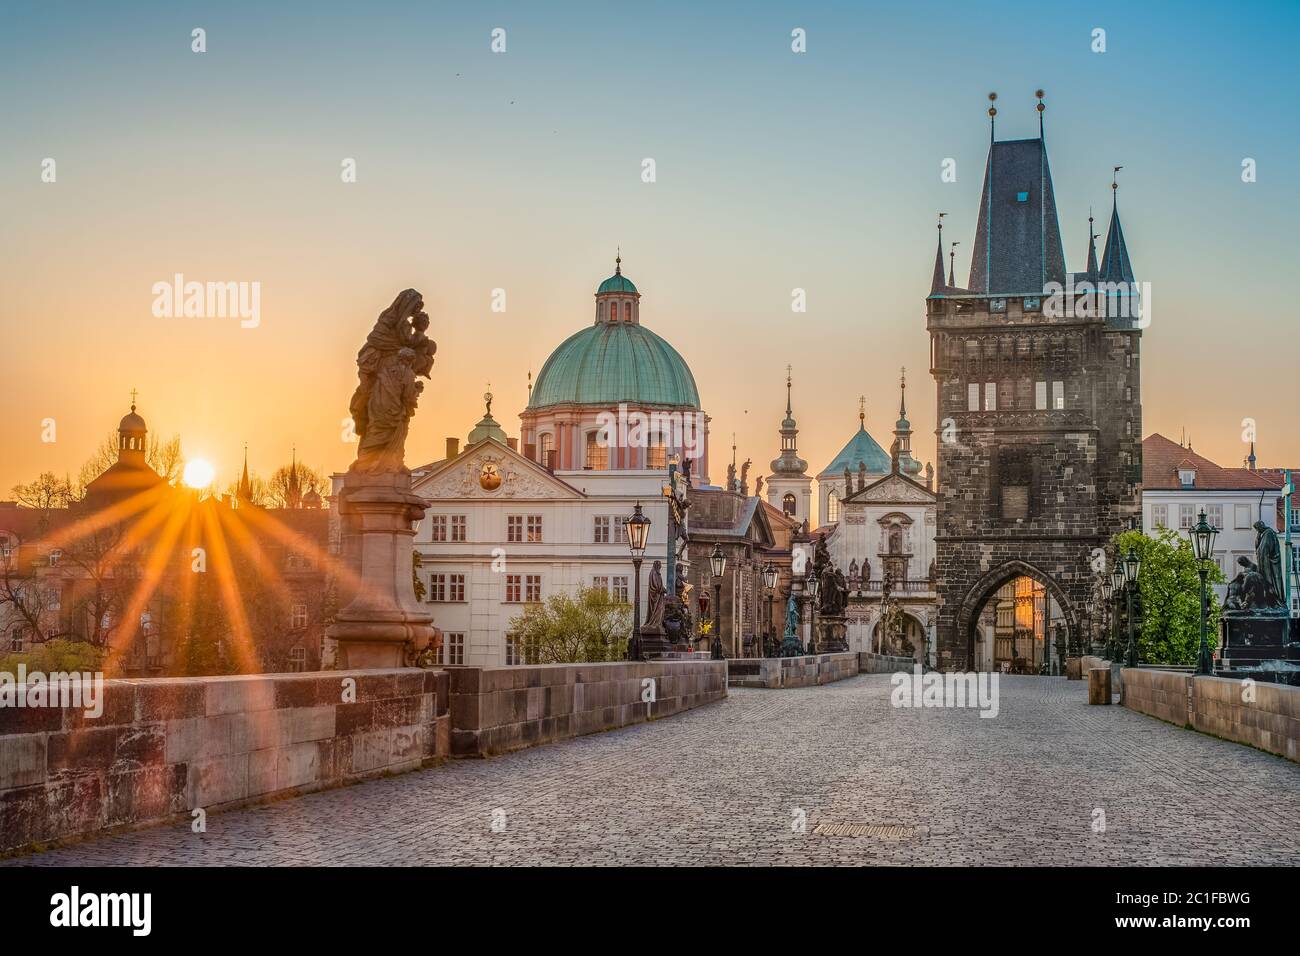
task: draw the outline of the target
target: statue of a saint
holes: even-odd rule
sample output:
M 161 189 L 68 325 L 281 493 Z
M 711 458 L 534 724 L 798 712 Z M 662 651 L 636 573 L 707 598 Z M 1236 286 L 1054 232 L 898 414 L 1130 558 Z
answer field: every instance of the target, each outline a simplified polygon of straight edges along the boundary
M 426 334 L 429 322 L 421 294 L 408 288 L 398 295 L 388 309 L 381 313 L 357 356 L 358 384 L 350 401 L 349 408 L 359 444 L 354 470 L 370 472 L 399 471 L 403 469 L 404 445 L 408 427 L 422 384 L 415 381 L 416 376 L 430 377 L 436 345 Z
M 1256 562 L 1265 590 L 1264 607 L 1283 608 L 1285 591 L 1279 539 L 1276 532 L 1261 520 L 1254 523 L 1256 531 Z
M 646 616 L 642 629 L 658 632 L 662 630 L 666 589 L 660 570 L 661 562 L 657 559 L 653 562 L 648 581 L 648 591 Z
M 1240 556 L 1236 562 L 1243 568 L 1229 583 L 1224 606 L 1226 610 L 1247 610 L 1258 609 L 1268 606 L 1265 582 L 1257 565 L 1246 556 Z

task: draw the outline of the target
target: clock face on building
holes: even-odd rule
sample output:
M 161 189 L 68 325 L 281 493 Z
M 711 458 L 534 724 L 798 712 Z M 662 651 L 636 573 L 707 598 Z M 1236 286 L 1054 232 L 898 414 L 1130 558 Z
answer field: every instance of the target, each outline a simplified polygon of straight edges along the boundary
M 479 477 L 480 486 L 485 490 L 490 491 L 496 490 L 501 484 L 502 478 L 497 464 L 493 462 L 484 462 L 481 467 Z

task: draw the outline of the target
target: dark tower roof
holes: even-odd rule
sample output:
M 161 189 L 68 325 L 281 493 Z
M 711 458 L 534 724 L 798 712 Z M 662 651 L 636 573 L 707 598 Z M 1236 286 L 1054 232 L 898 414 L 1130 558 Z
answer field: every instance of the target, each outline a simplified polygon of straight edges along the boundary
M 1087 265 L 1087 278 L 1091 281 L 1096 281 L 1100 273 L 1097 262 L 1097 257 L 1095 243 L 1096 236 L 1093 232 L 1094 223 L 1094 219 L 1090 211 L 1089 222 L 1089 231 Z
M 940 230 L 932 281 L 932 285 L 930 295 L 940 295 L 944 293 L 947 287 L 944 276 L 943 261 L 942 234 Z
M 970 291 L 979 294 L 1040 294 L 1047 282 L 1065 283 L 1065 266 L 1057 211 L 1044 139 L 1038 138 L 990 143 L 968 286 Z
M 1113 206 L 1111 220 L 1106 239 L 1100 272 L 1100 279 L 1105 282 L 1120 282 L 1131 283 L 1135 281 L 1118 213 L 1117 202 Z

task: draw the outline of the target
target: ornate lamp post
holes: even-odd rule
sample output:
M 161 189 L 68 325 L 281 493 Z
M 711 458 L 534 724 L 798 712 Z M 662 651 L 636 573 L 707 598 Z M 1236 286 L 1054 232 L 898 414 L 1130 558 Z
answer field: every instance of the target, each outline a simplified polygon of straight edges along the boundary
M 625 520 L 625 526 L 629 549 L 631 553 L 634 570 L 634 606 L 633 631 L 627 654 L 628 660 L 641 660 L 640 625 L 640 569 L 647 542 L 649 529 L 651 522 L 643 513 L 641 504 L 637 501 L 633 514 Z
M 1200 601 L 1200 646 L 1196 673 L 1200 675 L 1213 675 L 1213 659 L 1208 643 L 1208 579 L 1209 562 L 1212 556 L 1214 541 L 1219 529 L 1207 523 L 1205 509 L 1201 509 L 1197 524 L 1188 530 L 1197 561 L 1201 588 Z
M 1128 643 L 1125 663 L 1126 667 L 1136 667 L 1138 663 L 1138 655 L 1133 616 L 1133 593 L 1137 586 L 1141 563 L 1141 559 L 1134 548 L 1130 548 L 1122 563 L 1126 595 L 1126 610 L 1128 633 Z
M 813 569 L 809 567 L 805 577 L 805 592 L 808 598 L 810 613 L 810 625 L 806 653 L 810 655 L 815 654 L 815 627 L 816 607 L 819 584 L 818 578 Z
M 1110 580 L 1106 575 L 1102 575 L 1100 581 L 1101 606 L 1104 612 L 1103 620 L 1106 631 L 1105 651 L 1107 660 L 1110 660 L 1109 654 L 1112 644 L 1111 637 L 1113 629 L 1111 625 L 1112 619 L 1111 595 L 1112 587 Z
M 724 656 L 720 633 L 721 622 L 720 618 L 722 577 L 726 567 L 726 557 L 719 544 L 715 544 L 714 548 L 710 556 L 710 563 L 713 576 L 715 593 L 714 624 L 714 634 L 711 646 L 711 659 L 716 660 L 723 660 Z
M 1111 632 L 1109 638 L 1107 659 L 1114 662 L 1119 654 L 1119 628 L 1120 612 L 1119 603 L 1123 595 L 1124 583 L 1124 573 L 1122 567 L 1122 561 L 1117 560 L 1116 564 L 1111 573 L 1110 578 L 1111 587 L 1110 592 L 1113 598 L 1113 602 L 1111 606 Z
M 769 560 L 763 568 L 762 573 L 764 584 L 768 593 L 768 610 L 767 633 L 764 641 L 763 656 L 766 657 L 768 653 L 769 643 L 775 643 L 775 636 L 773 632 L 773 623 L 774 619 L 773 608 L 773 598 L 778 579 L 778 570 Z

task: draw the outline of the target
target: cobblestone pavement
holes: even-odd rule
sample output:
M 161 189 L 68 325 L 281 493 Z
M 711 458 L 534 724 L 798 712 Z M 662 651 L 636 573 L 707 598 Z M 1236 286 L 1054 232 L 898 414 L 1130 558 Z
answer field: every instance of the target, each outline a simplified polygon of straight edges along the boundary
M 208 816 L 206 835 L 180 824 L 109 837 L 10 861 L 17 864 L 353 865 L 519 864 L 1300 864 L 1300 766 L 1268 754 L 1177 727 L 1119 708 L 1086 706 L 1086 684 L 1056 678 L 1002 677 L 1000 715 L 982 720 L 976 710 L 894 709 L 889 705 L 889 675 L 864 675 L 835 684 L 799 690 L 733 690 L 729 699 L 676 717 L 483 761 L 466 761 L 245 810 Z M 905 838 L 816 834 L 819 822 L 915 827 Z M 793 832 L 797 808 L 807 813 L 807 833 Z M 1093 832 L 1097 810 L 1104 811 L 1105 831 Z

